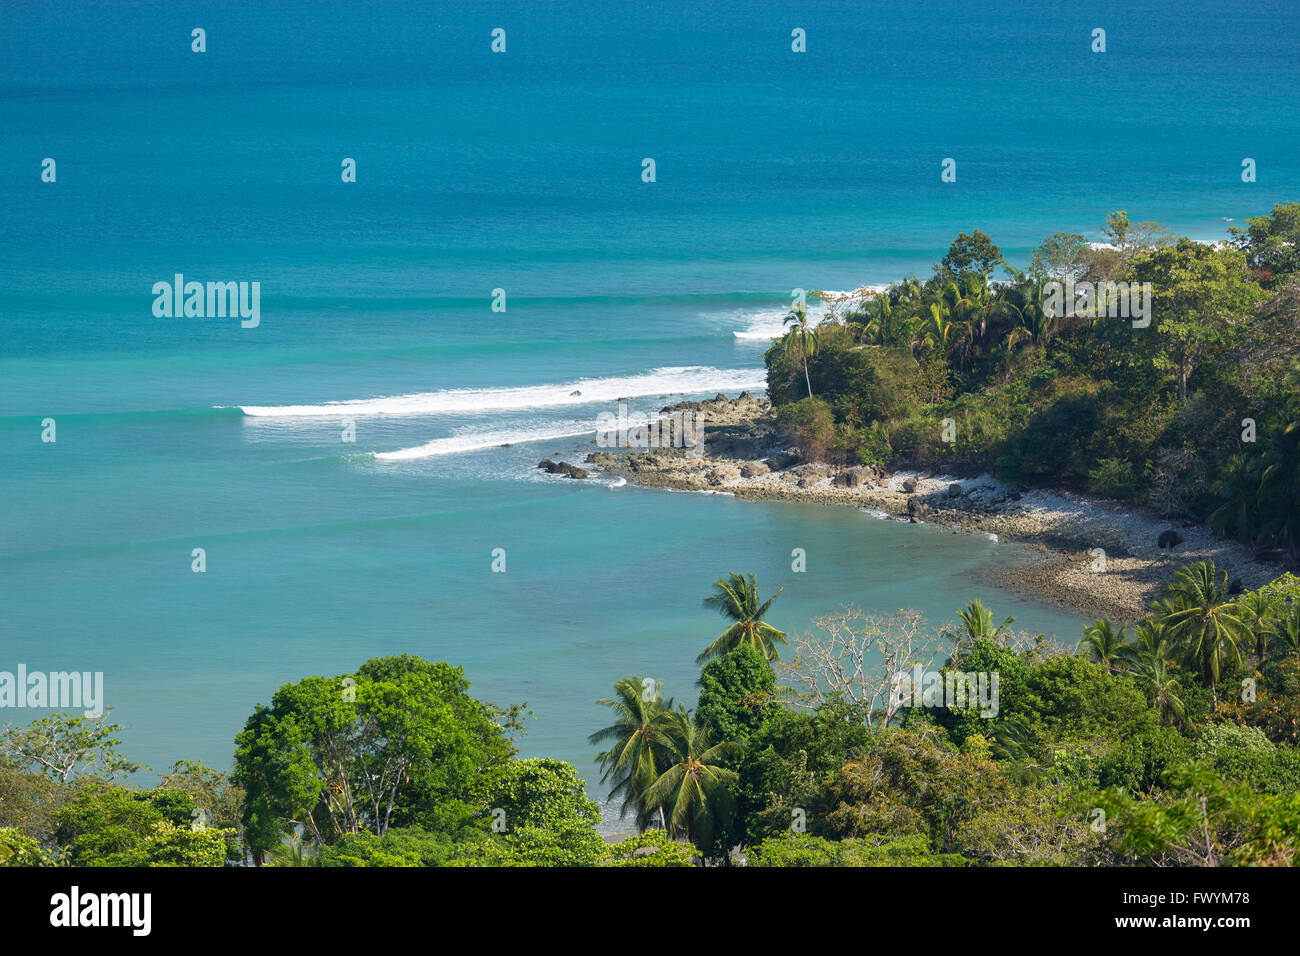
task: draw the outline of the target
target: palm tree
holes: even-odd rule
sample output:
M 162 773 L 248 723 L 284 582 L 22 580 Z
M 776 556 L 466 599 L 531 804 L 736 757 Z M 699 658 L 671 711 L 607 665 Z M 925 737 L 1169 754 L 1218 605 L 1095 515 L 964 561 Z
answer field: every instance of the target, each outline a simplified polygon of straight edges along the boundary
M 1167 664 L 1173 665 L 1170 639 L 1163 622 L 1163 618 L 1153 617 L 1142 621 L 1137 625 L 1134 642 L 1121 649 L 1120 655 L 1129 665 L 1129 670 L 1133 669 L 1140 660 L 1159 660 Z M 1174 607 L 1157 602 L 1156 608 Z
M 704 606 L 716 608 L 721 615 L 734 622 L 695 659 L 697 664 L 746 644 L 750 645 L 763 652 L 769 661 L 779 659 L 776 644 L 787 644 L 785 633 L 764 622 L 763 617 L 781 592 L 781 588 L 765 602 L 760 602 L 755 577 L 752 573 L 747 575 L 731 572 L 727 579 L 718 579 L 714 585 L 714 594 L 704 600 Z
M 1278 614 L 1276 624 L 1276 633 L 1289 647 L 1292 652 L 1300 651 L 1300 602 L 1284 606 Z
M 993 623 L 993 613 L 978 599 L 974 599 L 963 609 L 957 612 L 964 626 L 967 636 L 971 642 L 984 638 L 997 641 L 1014 622 L 1015 617 L 1009 617 L 995 627 Z
M 1157 655 L 1146 652 L 1140 652 L 1132 671 L 1136 683 L 1146 693 L 1149 703 L 1159 711 L 1163 724 L 1169 726 L 1171 716 L 1180 723 L 1186 718 L 1186 706 L 1179 693 L 1181 688 L 1167 661 Z
M 1125 649 L 1129 647 L 1126 637 L 1127 629 L 1122 626 L 1117 629 L 1107 618 L 1098 618 L 1090 625 L 1084 628 L 1084 635 L 1079 645 L 1079 650 L 1086 650 L 1091 659 L 1106 666 L 1112 672 L 1116 672 L 1119 662 L 1125 658 Z
M 1207 518 L 1210 527 L 1218 534 L 1225 537 L 1234 537 L 1247 542 L 1256 540 L 1260 527 L 1260 506 L 1263 495 L 1261 484 L 1262 469 L 1257 461 L 1240 454 L 1231 457 L 1224 467 L 1221 476 L 1212 483 L 1211 489 L 1220 501 L 1219 505 Z
M 672 700 L 661 702 L 657 683 L 653 685 L 653 693 L 647 693 L 651 685 L 642 677 L 626 677 L 614 683 L 614 696 L 597 702 L 613 711 L 613 723 L 588 737 L 589 744 L 613 743 L 609 749 L 598 755 L 597 761 L 602 771 L 602 781 L 617 780 L 610 797 L 622 797 L 621 816 L 633 810 L 640 830 L 648 829 L 655 809 L 645 802 L 645 792 L 656 779 L 665 763 L 664 716 L 672 708 Z M 664 822 L 660 812 L 660 824 Z
M 1266 653 L 1269 633 L 1273 628 L 1273 618 L 1276 612 L 1277 598 L 1268 596 L 1257 590 L 1241 595 L 1236 603 L 1240 617 L 1255 638 L 1255 650 L 1257 658 L 1262 661 Z
M 783 347 L 786 355 L 795 357 L 802 362 L 809 398 L 813 397 L 808 368 L 808 358 L 816 354 L 819 342 L 816 329 L 809 325 L 805 306 L 801 302 L 786 316 L 785 325 L 790 327 L 785 336 Z
M 1249 630 L 1241 618 L 1235 604 L 1226 600 L 1226 572 L 1219 572 L 1212 562 L 1201 561 L 1180 569 L 1166 592 L 1172 600 L 1166 603 L 1157 602 L 1157 613 L 1187 660 L 1198 668 L 1202 678 L 1214 694 L 1224 664 L 1241 662 L 1239 643 Z
M 665 746 L 670 764 L 646 792 L 647 804 L 669 809 L 667 830 L 674 835 L 684 831 L 688 840 L 698 846 L 708 842 L 716 820 L 724 815 L 731 804 L 727 785 L 737 780 L 737 773 L 718 765 L 717 761 L 740 751 L 740 746 L 732 742 L 712 743 L 704 726 L 693 719 L 685 710 L 679 708 L 664 714 Z

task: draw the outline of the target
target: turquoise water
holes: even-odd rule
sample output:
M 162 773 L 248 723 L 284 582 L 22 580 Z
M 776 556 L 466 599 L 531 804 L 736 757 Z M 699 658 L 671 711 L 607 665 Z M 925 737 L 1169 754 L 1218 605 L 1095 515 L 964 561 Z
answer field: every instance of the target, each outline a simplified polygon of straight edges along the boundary
M 762 385 L 760 353 L 793 287 L 843 289 L 927 270 L 958 231 L 983 228 L 1015 262 L 1057 228 L 1088 233 L 1116 207 L 1205 239 L 1296 194 L 1300 160 L 1295 83 L 1300 67 L 1300 6 L 1136 3 L 613 4 L 502 3 L 431 12 L 423 5 L 224 3 L 179 10 L 163 4 L 7 5 L 0 58 L 0 668 L 101 670 L 127 752 L 161 770 L 181 756 L 227 767 L 234 735 L 254 704 L 303 674 L 347 672 L 372 655 L 407 652 L 463 664 L 478 696 L 502 703 L 527 699 L 536 717 L 521 747 L 593 768 L 585 736 L 603 720 L 593 701 L 629 672 L 660 677 L 679 699 L 693 698 L 694 656 L 721 628 L 699 604 L 718 575 L 753 569 L 764 589 L 785 585 L 772 621 L 793 631 L 848 602 L 874 610 L 917 608 L 939 623 L 976 595 L 1029 628 L 1076 640 L 1079 620 L 973 583 L 973 573 L 1015 556 L 988 540 L 878 520 L 857 512 L 556 480 L 531 468 L 541 457 L 584 455 L 595 416 L 626 395 L 634 410 Z M 194 280 L 261 282 L 261 321 L 154 317 L 152 286 L 179 272 Z M 1087 50 L 1092 27 L 1107 26 L 1109 53 Z M 958 158 L 958 183 L 940 184 L 939 162 Z M 808 30 L 808 54 L 790 53 L 790 29 Z M 489 32 L 507 28 L 508 53 L 489 53 Z M 207 29 L 208 53 L 189 52 L 193 26 Z M 1258 160 L 1259 182 L 1239 181 L 1244 156 Z M 794 547 L 808 551 L 808 573 L 789 571 Z M 357 160 L 357 183 L 339 181 L 342 158 Z M 42 158 L 57 160 L 57 183 L 40 182 Z M 642 158 L 656 159 L 658 182 L 641 182 Z M 39 441 L 45 417 L 57 420 L 57 443 Z M 491 573 L 492 549 L 506 549 L 507 572 Z M 191 573 L 191 549 L 202 547 L 208 571 Z M 490 310 L 495 288 L 507 290 L 507 311 Z

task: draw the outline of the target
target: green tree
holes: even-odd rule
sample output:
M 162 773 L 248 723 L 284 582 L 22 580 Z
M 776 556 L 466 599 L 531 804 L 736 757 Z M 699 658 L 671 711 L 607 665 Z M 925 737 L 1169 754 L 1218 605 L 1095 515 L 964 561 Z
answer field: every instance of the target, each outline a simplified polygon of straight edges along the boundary
M 806 307 L 800 303 L 785 319 L 785 325 L 789 327 L 783 341 L 783 346 L 787 353 L 802 363 L 809 398 L 813 397 L 808 368 L 808 359 L 817 353 L 819 342 L 818 333 L 815 327 L 809 325 Z
M 1214 692 L 1222 672 L 1228 664 L 1241 664 L 1239 644 L 1249 631 L 1235 604 L 1227 600 L 1226 589 L 1227 574 L 1217 570 L 1213 563 L 1201 561 L 1179 569 L 1166 593 L 1177 601 L 1176 605 L 1158 605 L 1163 624 L 1187 660 L 1196 667 L 1207 686 Z
M 492 822 L 495 811 L 503 811 L 506 828 L 534 827 L 555 831 L 571 824 L 595 825 L 600 819 L 599 805 L 587 798 L 585 784 L 571 764 L 549 758 L 513 759 L 492 771 L 486 784 L 486 798 L 481 822 L 486 825 Z
M 97 717 L 74 716 L 56 714 L 41 718 L 24 727 L 18 728 L 6 725 L 0 735 L 0 756 L 23 766 L 36 767 L 65 784 L 77 777 L 94 775 L 109 780 L 141 770 L 141 765 L 128 761 L 118 752 L 120 724 L 106 722 L 110 710 Z
M 479 801 L 485 773 L 505 761 L 514 750 L 493 717 L 500 712 L 468 696 L 463 671 L 444 663 L 434 664 L 412 656 L 370 659 L 356 674 L 338 678 L 312 677 L 279 688 L 270 707 L 258 706 L 237 738 L 235 782 L 247 792 L 243 817 L 247 840 L 255 852 L 273 848 L 294 823 L 303 826 L 320 844 L 329 844 L 342 835 L 368 829 L 382 836 L 391 825 L 412 823 L 452 828 L 468 820 Z
M 741 749 L 733 742 L 712 743 L 706 730 L 681 708 L 664 714 L 665 746 L 670 763 L 646 793 L 647 803 L 667 809 L 668 831 L 673 834 L 684 833 L 688 841 L 700 847 L 710 842 L 715 823 L 726 820 L 734 805 L 729 787 L 737 778 L 737 773 L 722 766 L 721 762 Z
M 1135 257 L 1132 266 L 1136 281 L 1152 283 L 1153 324 L 1162 346 L 1155 354 L 1154 361 L 1159 370 L 1171 369 L 1176 376 L 1179 402 L 1187 402 L 1187 382 L 1203 359 L 1234 344 L 1243 329 L 1240 318 L 1265 296 L 1247 270 L 1242 252 L 1229 248 L 1218 249 L 1183 238 L 1177 245 L 1146 250 Z
M 744 741 L 761 726 L 766 712 L 774 703 L 776 689 L 774 673 L 764 654 L 752 645 L 744 644 L 710 661 L 702 670 L 696 718 L 714 740 Z
M 1270 282 L 1279 277 L 1300 271 L 1300 202 L 1277 203 L 1269 215 L 1247 218 L 1245 229 L 1234 227 L 1229 229 L 1234 245 L 1244 253 L 1249 267 L 1261 273 L 1265 280 Z
M 754 575 L 733 572 L 725 579 L 718 579 L 714 585 L 714 594 L 704 600 L 704 606 L 715 609 L 733 623 L 696 658 L 697 665 L 742 645 L 750 645 L 760 650 L 769 661 L 779 659 L 778 645 L 787 644 L 785 633 L 768 624 L 762 619 L 783 589 L 781 588 L 763 603 L 760 598 Z
M 1079 646 L 1080 650 L 1086 652 L 1091 659 L 1106 666 L 1110 671 L 1115 671 L 1123 658 L 1128 645 L 1126 634 L 1127 629 L 1122 626 L 1118 628 L 1108 619 L 1098 618 L 1090 625 L 1084 628 L 1084 635 Z
M 646 803 L 645 794 L 667 763 L 664 721 L 664 714 L 672 709 L 673 701 L 661 701 L 658 682 L 639 677 L 626 677 L 614 683 L 614 696 L 596 702 L 612 711 L 613 722 L 587 738 L 590 744 L 610 746 L 596 758 L 602 771 L 602 783 L 615 782 L 610 794 L 611 798 L 622 799 L 621 813 L 634 812 L 639 829 L 646 829 L 658 809 Z M 665 822 L 659 812 L 661 827 Z

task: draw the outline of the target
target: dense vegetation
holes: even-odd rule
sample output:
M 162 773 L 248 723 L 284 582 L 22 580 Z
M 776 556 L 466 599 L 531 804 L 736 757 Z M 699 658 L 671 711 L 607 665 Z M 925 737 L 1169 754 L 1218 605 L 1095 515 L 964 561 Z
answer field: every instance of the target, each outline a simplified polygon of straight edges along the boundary
M 105 718 L 47 717 L 25 728 L 7 728 L 0 743 L 0 866 L 216 866 L 249 863 L 288 866 L 600 866 L 1037 865 L 1294 865 L 1300 862 L 1300 580 L 1288 574 L 1263 589 L 1229 597 L 1224 574 L 1206 563 L 1185 566 L 1133 632 L 1102 619 L 1087 627 L 1075 653 L 1001 622 L 978 600 L 961 609 L 953 626 L 932 630 L 915 615 L 880 619 L 850 611 L 817 621 L 817 633 L 786 636 L 760 619 L 770 606 L 751 575 L 719 579 L 707 604 L 728 619 L 720 638 L 707 642 L 695 708 L 679 705 L 648 677 L 623 677 L 604 701 L 610 723 L 592 735 L 605 781 L 639 836 L 608 845 L 595 827 L 600 813 L 574 767 L 553 759 L 519 759 L 512 742 L 524 711 L 475 701 L 459 669 L 407 656 L 373 659 L 350 676 L 305 678 L 257 707 L 237 739 L 235 769 L 229 775 L 181 762 L 149 789 L 121 782 L 139 769 L 117 753 L 116 727 Z M 997 674 L 996 710 L 898 693 L 898 674 L 933 665 L 939 674 Z
M 1043 241 L 1026 270 L 1011 267 L 984 233 L 961 234 L 927 280 L 909 277 L 879 294 L 831 305 L 825 320 L 813 327 L 802 309 L 791 313 L 790 331 L 766 353 L 769 390 L 779 419 L 806 458 L 970 473 L 990 471 L 1001 478 L 1029 485 L 1062 485 L 1150 505 L 1166 515 L 1207 521 L 1219 532 L 1296 562 L 1300 552 L 1300 202 L 1249 220 L 1220 248 L 1171 236 L 1153 223 L 1131 223 L 1124 212 L 1112 213 L 1103 228 L 1109 245 L 1095 249 L 1078 234 L 1058 233 Z M 1151 283 L 1150 324 L 1143 327 L 1079 298 L 1052 299 L 1050 283 Z

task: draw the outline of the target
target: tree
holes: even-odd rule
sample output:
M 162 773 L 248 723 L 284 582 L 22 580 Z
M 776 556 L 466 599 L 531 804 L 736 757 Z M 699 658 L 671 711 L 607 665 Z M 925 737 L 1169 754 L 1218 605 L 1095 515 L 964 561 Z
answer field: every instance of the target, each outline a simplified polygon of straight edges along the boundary
M 714 583 L 714 594 L 704 600 L 704 606 L 716 609 L 724 617 L 734 622 L 695 659 L 698 664 L 742 645 L 752 645 L 761 651 L 769 661 L 779 659 L 778 644 L 786 645 L 786 634 L 761 620 L 781 592 L 782 588 L 761 604 L 754 575 L 731 572 L 727 579 L 720 579 Z
M 682 709 L 664 713 L 665 747 L 670 762 L 667 768 L 647 791 L 646 800 L 650 805 L 667 809 L 668 831 L 675 834 L 684 831 L 688 841 L 699 847 L 710 841 L 715 823 L 730 812 L 733 803 L 727 787 L 737 779 L 737 774 L 718 763 L 741 749 L 733 742 L 712 743 L 706 729 Z
M 645 801 L 645 793 L 658 777 L 665 763 L 664 714 L 672 709 L 673 701 L 661 701 L 658 683 L 639 677 L 626 677 L 614 683 L 614 696 L 596 702 L 612 710 L 614 722 L 589 736 L 589 744 L 611 744 L 597 759 L 602 772 L 602 782 L 615 781 L 610 798 L 622 798 L 621 815 L 633 810 L 640 830 L 648 827 L 656 809 Z M 665 823 L 660 813 L 661 826 Z
M 975 599 L 957 613 L 966 632 L 966 639 L 973 643 L 981 639 L 998 640 L 1014 623 L 1015 617 L 1008 617 L 1002 623 L 995 626 L 993 613 L 979 599 Z
M 985 280 L 991 279 L 995 269 L 1004 261 L 999 248 L 986 234 L 977 229 L 970 235 L 962 233 L 951 244 L 948 251 L 936 269 L 957 277 L 973 272 L 983 276 Z
M 1043 240 L 1042 244 L 1034 251 L 1030 266 L 1031 272 L 1043 274 L 1063 284 L 1073 283 L 1082 275 L 1088 264 L 1091 249 L 1084 236 L 1075 233 L 1057 232 Z
M 1159 713 L 1163 724 L 1167 726 L 1176 721 L 1180 723 L 1186 719 L 1186 705 L 1181 696 L 1181 685 L 1176 675 L 1165 660 L 1152 654 L 1141 654 L 1135 662 L 1131 671 L 1136 683 Z
M 1216 351 L 1231 346 L 1242 327 L 1241 319 L 1265 296 L 1248 272 L 1243 254 L 1232 248 L 1219 249 L 1184 238 L 1175 245 L 1147 250 L 1135 256 L 1132 266 L 1137 282 L 1151 282 L 1153 322 L 1162 347 L 1154 356 L 1157 369 L 1172 369 L 1176 376 L 1180 403 L 1187 400 L 1187 381 L 1203 358 Z
M 491 823 L 496 810 L 504 811 L 504 823 L 510 831 L 526 826 L 556 831 L 570 825 L 586 824 L 592 826 L 600 820 L 599 805 L 587 798 L 585 785 L 572 764 L 549 758 L 529 759 L 512 759 L 491 772 L 486 787 L 487 792 L 481 821 L 485 824 Z
M 916 613 L 902 613 L 889 617 L 878 617 L 852 608 L 813 620 L 818 632 L 792 638 L 792 659 L 778 665 L 785 676 L 790 679 L 798 698 L 806 705 L 821 706 L 835 697 L 864 708 L 866 725 L 888 727 L 904 703 L 899 691 L 901 677 L 918 665 L 929 670 L 941 648 L 941 636 L 926 633 L 925 621 Z
M 1227 573 L 1218 571 L 1212 562 L 1201 561 L 1180 569 L 1165 594 L 1177 600 L 1177 605 L 1157 605 L 1163 624 L 1188 661 L 1198 668 L 1201 677 L 1213 693 L 1225 665 L 1241 663 L 1239 644 L 1248 631 L 1235 604 L 1227 600 L 1226 589 Z
M 125 759 L 117 750 L 121 725 L 106 722 L 110 710 L 97 717 L 72 716 L 57 714 L 41 718 L 20 729 L 6 724 L 0 736 L 0 755 L 26 766 L 35 766 L 48 773 L 61 783 L 67 783 L 75 777 L 94 775 L 110 780 L 137 772 L 142 767 Z
M 1234 245 L 1244 253 L 1249 267 L 1259 272 L 1264 280 L 1271 283 L 1276 278 L 1300 271 L 1300 202 L 1277 203 L 1269 215 L 1247 218 L 1245 230 L 1235 226 L 1229 229 Z
M 805 306 L 800 304 L 786 316 L 785 323 L 789 328 L 784 338 L 783 346 L 787 353 L 793 356 L 802 363 L 809 399 L 813 396 L 808 369 L 808 358 L 816 354 L 819 345 L 818 332 L 809 325 Z
M 765 712 L 774 704 L 776 688 L 773 670 L 762 651 L 750 645 L 742 645 L 708 662 L 702 670 L 696 718 L 715 740 L 743 741 L 761 726 Z
M 85 778 L 79 783 L 70 799 L 57 813 L 56 841 L 66 852 L 70 866 L 223 866 L 227 857 L 227 844 L 234 831 L 194 825 L 194 799 L 184 791 L 165 787 L 140 791 L 128 790 L 96 778 Z
M 1124 209 L 1109 214 L 1100 230 L 1119 254 L 1122 263 L 1127 263 L 1137 252 L 1169 244 L 1174 241 L 1171 233 L 1158 223 L 1147 221 L 1132 223 Z
M 1108 619 L 1098 618 L 1090 625 L 1085 627 L 1083 639 L 1080 643 L 1080 650 L 1086 651 L 1091 659 L 1106 666 L 1111 672 L 1115 671 L 1127 647 L 1126 628 L 1121 626 L 1117 629 Z
M 513 750 L 493 715 L 500 712 L 468 696 L 462 669 L 405 656 L 373 659 L 348 678 L 311 677 L 278 689 L 270 707 L 258 706 L 237 738 L 235 781 L 247 791 L 243 820 L 249 845 L 257 852 L 275 846 L 294 823 L 306 828 L 318 842 L 327 846 L 343 834 L 370 830 L 381 837 L 393 823 L 421 823 L 435 827 L 456 826 L 468 819 L 478 805 L 485 772 L 507 759 Z

